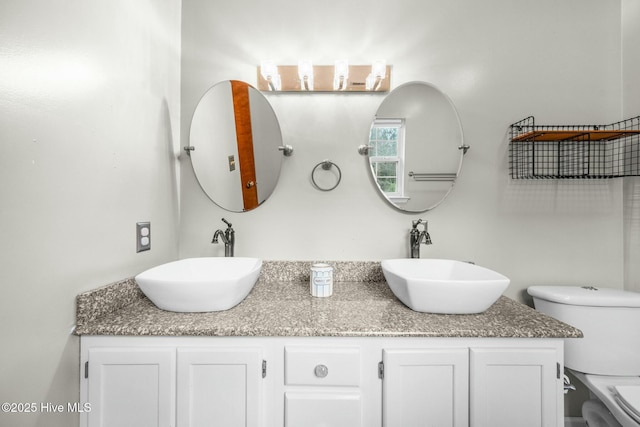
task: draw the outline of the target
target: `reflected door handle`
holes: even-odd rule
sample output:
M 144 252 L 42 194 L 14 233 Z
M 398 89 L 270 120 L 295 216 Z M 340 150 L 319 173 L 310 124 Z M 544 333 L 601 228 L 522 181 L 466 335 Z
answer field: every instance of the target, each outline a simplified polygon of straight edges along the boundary
M 246 183 L 246 188 L 250 188 L 255 186 L 255 182 L 254 181 L 250 181 Z

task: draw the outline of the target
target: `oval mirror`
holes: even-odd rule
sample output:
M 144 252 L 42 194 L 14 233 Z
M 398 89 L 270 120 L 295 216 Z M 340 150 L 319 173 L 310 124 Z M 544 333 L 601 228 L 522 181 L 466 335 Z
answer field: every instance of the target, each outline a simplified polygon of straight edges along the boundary
M 401 210 L 411 212 L 422 212 L 432 209 L 442 202 L 451 191 L 462 166 L 462 159 L 469 146 L 464 146 L 462 127 L 456 110 L 450 99 L 435 86 L 422 82 L 410 82 L 397 87 L 384 99 L 377 111 L 370 130 L 369 143 L 367 148 L 370 170 L 380 192 L 392 205 Z
M 258 90 L 243 82 L 232 80 L 218 83 L 209 89 L 203 96 L 196 107 L 191 124 L 188 150 L 196 177 L 202 189 L 213 202 L 224 209 L 235 212 L 242 212 L 255 209 L 269 197 L 275 188 L 280 172 L 283 155 L 279 148 L 282 144 L 282 137 L 278 121 L 274 112 L 267 100 Z

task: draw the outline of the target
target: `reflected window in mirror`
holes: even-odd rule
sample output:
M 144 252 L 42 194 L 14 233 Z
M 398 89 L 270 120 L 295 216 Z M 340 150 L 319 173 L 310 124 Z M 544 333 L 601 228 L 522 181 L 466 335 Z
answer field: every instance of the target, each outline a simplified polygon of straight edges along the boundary
M 402 203 L 407 201 L 404 192 L 404 172 L 405 168 L 404 153 L 404 119 L 377 119 L 373 122 L 370 133 L 369 144 L 370 149 L 369 154 L 370 165 L 377 184 L 385 196 L 397 203 Z

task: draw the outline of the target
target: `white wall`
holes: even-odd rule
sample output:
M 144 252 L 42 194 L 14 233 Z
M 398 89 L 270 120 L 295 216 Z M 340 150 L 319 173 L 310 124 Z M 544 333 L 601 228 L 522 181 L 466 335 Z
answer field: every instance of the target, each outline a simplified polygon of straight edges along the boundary
M 623 109 L 625 117 L 631 117 L 640 115 L 640 48 L 640 26 L 638 22 L 640 18 L 640 2 L 633 0 L 622 0 L 622 36 L 623 66 Z M 625 289 L 640 291 L 640 177 L 633 177 L 624 179 L 624 217 L 625 279 Z
M 75 319 L 75 297 L 78 293 L 129 277 L 153 265 L 177 258 L 178 210 L 174 153 L 178 147 L 180 115 L 179 106 L 180 1 L 79 0 L 50 2 L 31 0 L 3 0 L 0 4 L 0 294 L 0 402 L 48 402 L 65 405 L 79 400 L 78 338 L 69 335 Z M 39 414 L 0 414 L 0 426 L 70 426 L 77 425 L 77 414 Z M 135 222 L 147 220 L 152 222 L 152 250 L 135 254 Z
M 240 0 L 222 7 L 206 0 L 183 0 L 181 145 L 187 145 L 190 120 L 200 95 L 220 80 L 237 79 L 256 84 L 256 66 L 263 58 L 294 65 L 299 58 L 311 58 L 318 64 L 331 64 L 335 58 L 346 57 L 354 64 L 384 57 L 393 67 L 392 87 L 415 79 L 433 83 L 450 96 L 460 112 L 466 141 L 470 146 L 457 186 L 446 201 L 433 211 L 419 215 L 402 213 L 387 205 L 378 195 L 368 175 L 365 159 L 357 153 L 357 146 L 365 142 L 372 117 L 383 98 L 379 95 L 291 94 L 267 95 L 281 123 L 284 143 L 294 145 L 294 156 L 285 160 L 280 181 L 272 197 L 256 210 L 241 214 L 225 212 L 209 201 L 199 188 L 186 156 L 182 156 L 180 257 L 224 254 L 222 246 L 209 244 L 215 229 L 223 227 L 221 216 L 231 221 L 236 231 L 236 254 L 273 259 L 312 260 L 373 260 L 408 256 L 407 241 L 411 220 L 421 217 L 428 220 L 433 246 L 422 248 L 422 257 L 446 257 L 468 260 L 496 269 L 513 279 L 507 295 L 524 300 L 524 290 L 531 284 L 593 284 L 623 287 L 622 181 L 509 181 L 507 159 L 508 125 L 531 114 L 541 124 L 609 123 L 622 119 L 621 84 L 620 1 L 587 0 L 539 0 L 533 8 L 529 0 L 495 0 L 479 1 L 402 0 L 392 3 L 377 0 L 329 1 L 322 2 L 275 0 L 267 2 Z M 309 176 L 313 166 L 327 157 L 342 167 L 343 179 L 337 190 L 326 193 L 313 189 Z

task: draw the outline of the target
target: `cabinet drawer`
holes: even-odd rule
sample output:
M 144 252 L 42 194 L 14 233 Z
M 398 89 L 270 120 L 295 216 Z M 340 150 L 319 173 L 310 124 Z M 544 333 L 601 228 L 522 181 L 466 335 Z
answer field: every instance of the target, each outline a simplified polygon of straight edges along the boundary
M 362 402 L 360 394 L 356 392 L 324 393 L 294 393 L 286 392 L 285 397 L 285 427 L 297 427 L 301 426 L 310 427 L 362 427 Z
M 356 347 L 326 349 L 318 347 L 285 347 L 285 385 L 301 385 L 314 386 L 318 385 L 335 386 L 360 386 L 360 349 Z

